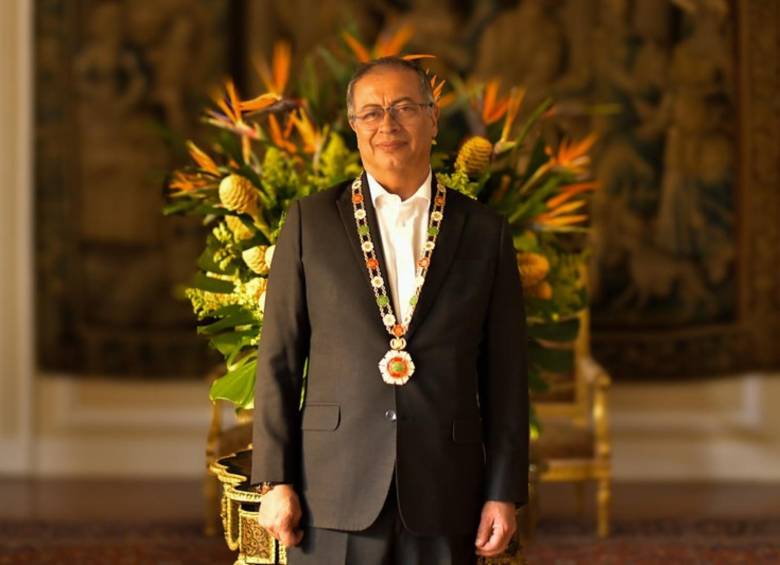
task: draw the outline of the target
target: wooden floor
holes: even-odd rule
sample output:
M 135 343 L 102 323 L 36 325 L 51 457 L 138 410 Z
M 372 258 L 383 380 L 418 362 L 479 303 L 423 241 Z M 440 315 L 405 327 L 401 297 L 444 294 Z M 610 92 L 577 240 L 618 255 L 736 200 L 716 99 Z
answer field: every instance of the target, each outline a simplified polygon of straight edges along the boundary
M 104 520 L 138 522 L 150 520 L 168 521 L 197 519 L 203 516 L 204 504 L 201 484 L 197 481 L 144 480 L 140 481 L 116 480 L 44 480 L 0 478 L 0 519 L 64 521 Z M 633 519 L 677 517 L 714 518 L 757 518 L 780 517 L 780 484 L 752 483 L 625 483 L 614 483 L 612 494 L 612 513 L 615 519 Z M 541 487 L 541 517 L 567 517 L 576 515 L 575 488 L 568 484 L 546 484 Z M 585 500 L 587 516 L 592 517 L 595 497 L 594 489 L 588 489 Z

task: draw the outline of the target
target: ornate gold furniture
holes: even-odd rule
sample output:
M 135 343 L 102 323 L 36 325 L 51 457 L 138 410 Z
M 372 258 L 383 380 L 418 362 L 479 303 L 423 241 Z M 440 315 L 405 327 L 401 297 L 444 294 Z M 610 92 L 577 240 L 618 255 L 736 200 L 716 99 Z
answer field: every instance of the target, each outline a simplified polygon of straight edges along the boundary
M 239 551 L 234 565 L 267 564 L 286 564 L 286 549 L 267 533 L 259 524 L 258 513 L 261 497 L 249 484 L 251 472 L 251 450 L 245 449 L 231 455 L 220 457 L 210 464 L 209 469 L 222 486 L 221 511 L 220 513 L 226 541 L 230 549 Z M 518 531 L 507 552 L 496 558 L 478 560 L 478 565 L 525 565 Z
M 540 464 L 539 478 L 541 482 L 573 482 L 577 488 L 577 504 L 580 515 L 584 513 L 585 482 L 595 481 L 597 486 L 596 507 L 598 536 L 603 538 L 609 535 L 609 512 L 611 492 L 611 448 L 608 426 L 607 394 L 610 384 L 610 377 L 602 367 L 590 356 L 588 322 L 588 312 L 580 316 L 580 331 L 576 341 L 568 346 L 574 349 L 574 374 L 545 375 L 551 386 L 548 392 L 531 396 L 542 429 L 538 437 L 532 438 L 531 445 L 532 460 Z M 532 488 L 533 499 L 529 502 L 531 530 L 535 522 L 539 504 L 537 492 Z
M 217 535 L 220 525 L 219 505 L 223 488 L 218 477 L 213 473 L 212 466 L 218 458 L 238 452 L 251 447 L 253 410 L 241 410 L 237 413 L 235 425 L 223 427 L 222 408 L 226 402 L 218 400 L 212 403 L 211 421 L 207 437 L 206 454 L 206 473 L 204 478 L 205 524 L 204 530 L 207 535 Z M 217 367 L 208 376 L 209 384 L 221 375 L 222 367 Z
M 242 450 L 234 454 L 219 458 L 210 465 L 210 470 L 221 484 L 223 490 L 220 506 L 220 514 L 226 542 L 230 549 L 239 552 L 234 565 L 265 564 L 279 564 L 286 563 L 286 553 L 284 548 L 259 525 L 258 512 L 261 496 L 248 484 L 251 471 L 251 450 Z

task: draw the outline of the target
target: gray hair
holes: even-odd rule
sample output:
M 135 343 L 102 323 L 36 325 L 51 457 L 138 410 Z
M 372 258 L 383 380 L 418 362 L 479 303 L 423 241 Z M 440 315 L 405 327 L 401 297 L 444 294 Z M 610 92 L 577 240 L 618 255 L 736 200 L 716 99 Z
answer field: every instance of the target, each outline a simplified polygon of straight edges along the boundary
M 415 73 L 418 78 L 420 90 L 425 102 L 430 103 L 435 103 L 434 96 L 430 80 L 426 71 L 420 64 L 413 60 L 407 60 L 397 56 L 386 56 L 362 64 L 355 72 L 352 76 L 347 86 L 346 101 L 349 119 L 351 120 L 354 114 L 354 86 L 364 76 L 374 70 L 384 68 L 391 68 L 403 70 L 408 70 Z

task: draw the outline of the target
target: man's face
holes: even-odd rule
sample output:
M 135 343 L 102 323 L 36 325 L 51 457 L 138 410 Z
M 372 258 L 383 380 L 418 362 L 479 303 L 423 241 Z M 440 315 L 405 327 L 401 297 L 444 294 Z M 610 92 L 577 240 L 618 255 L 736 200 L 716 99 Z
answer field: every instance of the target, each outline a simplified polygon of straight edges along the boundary
M 438 107 L 419 107 L 415 117 L 392 116 L 386 111 L 380 122 L 372 125 L 353 119 L 349 123 L 356 134 L 359 151 L 364 167 L 374 175 L 385 173 L 413 173 L 429 166 L 432 141 L 437 133 Z M 353 87 L 353 113 L 360 116 L 373 109 L 427 102 L 420 90 L 419 79 L 412 70 L 380 67 L 361 77 Z

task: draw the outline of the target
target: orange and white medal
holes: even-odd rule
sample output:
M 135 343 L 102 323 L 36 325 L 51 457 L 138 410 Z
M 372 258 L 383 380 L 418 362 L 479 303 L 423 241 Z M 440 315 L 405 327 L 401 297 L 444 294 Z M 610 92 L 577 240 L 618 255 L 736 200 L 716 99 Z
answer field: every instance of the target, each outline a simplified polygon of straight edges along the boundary
M 436 182 L 437 190 L 434 199 L 434 206 L 430 215 L 423 255 L 416 263 L 416 289 L 410 300 L 410 308 L 402 322 L 398 322 L 392 307 L 385 282 L 380 269 L 366 216 L 361 175 L 353 181 L 351 188 L 353 209 L 357 230 L 367 269 L 382 321 L 391 337 L 389 350 L 379 362 L 378 366 L 384 382 L 394 385 L 403 385 L 408 381 L 414 372 L 415 367 L 410 354 L 405 350 L 407 343 L 405 337 L 408 326 L 413 314 L 428 270 L 443 216 L 445 201 L 445 190 L 442 183 Z

